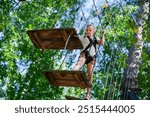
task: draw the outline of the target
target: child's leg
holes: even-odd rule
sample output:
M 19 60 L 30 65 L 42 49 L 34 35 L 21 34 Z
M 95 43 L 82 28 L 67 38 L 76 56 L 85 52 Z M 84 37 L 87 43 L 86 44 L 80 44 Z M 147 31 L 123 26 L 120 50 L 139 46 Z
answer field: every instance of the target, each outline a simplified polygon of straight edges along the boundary
M 74 66 L 73 70 L 78 70 L 85 64 L 86 58 L 85 60 L 85 55 L 83 54 L 81 54 L 76 65 Z
M 88 76 L 89 81 L 92 86 L 92 78 L 93 70 L 95 62 L 95 60 L 92 60 L 91 62 L 87 64 Z M 90 94 L 91 88 L 89 87 L 87 88 L 86 99 L 90 99 Z

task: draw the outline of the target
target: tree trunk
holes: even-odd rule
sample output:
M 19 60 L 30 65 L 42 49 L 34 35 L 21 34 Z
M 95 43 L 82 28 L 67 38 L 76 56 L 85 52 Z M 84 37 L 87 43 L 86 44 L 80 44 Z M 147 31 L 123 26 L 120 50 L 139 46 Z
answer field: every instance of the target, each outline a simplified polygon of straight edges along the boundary
M 121 86 L 122 90 L 122 94 L 121 98 L 123 99 L 127 99 L 132 100 L 139 99 L 138 96 L 137 92 L 138 90 L 138 79 L 139 65 L 141 57 L 141 55 L 144 41 L 143 43 L 142 33 L 145 22 L 148 18 L 149 8 L 149 2 L 145 2 L 140 4 L 143 4 L 140 7 L 139 13 L 136 15 L 135 22 L 135 27 L 137 27 L 137 31 L 135 35 L 135 37 L 137 41 L 134 45 L 130 48 L 127 62 L 128 67 L 124 70 L 124 77 L 123 77 Z

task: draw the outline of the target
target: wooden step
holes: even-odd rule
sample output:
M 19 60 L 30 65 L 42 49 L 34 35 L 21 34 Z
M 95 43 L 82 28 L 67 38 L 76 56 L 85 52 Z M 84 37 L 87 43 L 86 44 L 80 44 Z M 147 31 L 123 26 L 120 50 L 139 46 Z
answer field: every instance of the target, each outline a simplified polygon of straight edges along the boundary
M 44 74 L 45 76 L 48 80 L 50 84 L 50 85 L 57 86 L 62 86 L 75 87 L 79 87 L 83 89 L 91 86 L 90 85 L 90 84 L 86 74 L 84 71 L 76 71 L 60 70 L 53 70 L 51 71 L 45 71 Z
M 77 35 L 75 28 L 58 28 L 54 29 L 47 29 L 35 30 L 31 30 L 27 31 L 27 33 L 29 36 L 31 40 L 35 47 L 39 48 L 43 50 L 50 49 L 66 49 L 70 50 L 77 49 L 83 49 L 83 47 L 80 40 Z M 67 40 L 68 42 L 66 46 L 66 44 Z
M 71 96 L 65 96 L 66 100 L 86 100 L 84 99 Z

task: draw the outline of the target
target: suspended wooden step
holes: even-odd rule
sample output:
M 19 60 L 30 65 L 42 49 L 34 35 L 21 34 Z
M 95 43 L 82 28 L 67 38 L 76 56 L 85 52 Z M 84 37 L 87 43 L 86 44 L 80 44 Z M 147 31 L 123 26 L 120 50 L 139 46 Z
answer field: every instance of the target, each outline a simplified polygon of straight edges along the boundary
M 31 30 L 27 31 L 28 34 L 35 47 L 40 48 L 43 50 L 50 49 L 65 49 L 63 48 L 71 50 L 76 49 L 82 49 L 83 47 L 80 40 L 79 39 L 76 32 L 74 28 L 66 28 L 68 29 L 62 28 L 59 28 L 55 29 L 47 29 L 35 30 Z M 66 43 L 67 41 L 67 45 Z
M 84 99 L 83 99 L 71 96 L 65 96 L 66 100 L 86 100 Z
M 83 89 L 89 87 L 90 87 L 89 81 L 86 76 L 86 73 L 82 71 L 70 71 L 64 70 L 58 71 L 60 70 L 55 70 L 53 71 L 48 71 L 44 72 L 45 76 L 48 80 L 51 85 L 58 86 L 62 86 L 75 87 L 79 87 Z

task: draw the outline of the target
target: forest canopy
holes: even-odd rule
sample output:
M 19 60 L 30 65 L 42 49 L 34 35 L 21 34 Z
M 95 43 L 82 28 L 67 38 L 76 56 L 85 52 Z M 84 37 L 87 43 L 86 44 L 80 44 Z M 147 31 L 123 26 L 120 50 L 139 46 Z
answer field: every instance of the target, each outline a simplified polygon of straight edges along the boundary
M 28 30 L 33 30 L 57 28 L 75 28 L 79 36 L 84 34 L 86 25 L 93 23 L 97 28 L 96 35 L 100 37 L 102 29 L 108 21 L 109 25 L 106 27 L 105 40 L 105 45 L 99 47 L 98 54 L 96 58 L 96 64 L 94 69 L 91 99 L 104 100 L 110 99 L 113 100 L 123 99 L 121 95 L 126 95 L 127 91 L 126 87 L 129 87 L 134 96 L 138 96 L 138 99 L 150 99 L 150 27 L 150 16 L 148 12 L 144 12 L 144 8 L 149 10 L 148 0 L 110 0 L 107 4 L 107 0 L 30 0 L 20 1 L 18 0 L 1 0 L 0 15 L 0 99 L 25 100 L 39 100 L 43 99 L 48 100 L 61 100 L 65 99 L 65 95 L 67 95 L 84 98 L 85 94 L 85 90 L 75 87 L 60 87 L 50 86 L 42 71 L 49 70 L 54 70 L 58 69 L 66 53 L 69 53 L 61 69 L 71 70 L 77 59 L 80 50 L 75 50 L 71 51 L 67 50 L 58 50 L 50 49 L 44 52 L 34 46 L 27 33 Z M 132 90 L 131 89 L 136 89 L 136 92 Z M 135 54 L 138 50 L 139 54 Z M 125 83 L 130 84 L 126 86 Z

